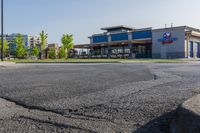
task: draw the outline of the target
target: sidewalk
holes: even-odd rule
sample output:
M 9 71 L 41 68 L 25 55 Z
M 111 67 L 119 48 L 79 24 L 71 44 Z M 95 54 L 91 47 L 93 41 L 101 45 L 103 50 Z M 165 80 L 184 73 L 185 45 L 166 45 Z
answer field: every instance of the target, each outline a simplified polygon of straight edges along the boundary
M 0 61 L 0 67 L 4 67 L 11 66 L 17 64 L 14 62 L 5 62 L 7 61 L 3 62 Z

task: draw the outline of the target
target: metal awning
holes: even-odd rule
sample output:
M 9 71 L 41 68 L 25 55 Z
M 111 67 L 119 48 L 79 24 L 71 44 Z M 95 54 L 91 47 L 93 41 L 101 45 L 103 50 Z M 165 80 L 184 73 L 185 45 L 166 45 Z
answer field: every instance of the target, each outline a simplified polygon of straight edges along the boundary
M 192 31 L 187 31 L 186 34 L 187 35 L 195 37 L 200 37 L 200 32 Z
M 74 48 L 88 48 L 106 46 L 120 46 L 132 44 L 145 44 L 143 45 L 147 44 L 151 44 L 152 43 L 152 39 L 148 39 L 144 40 L 145 39 L 141 40 L 137 40 L 125 41 L 120 41 L 106 42 L 99 43 L 87 44 L 82 44 L 74 45 Z

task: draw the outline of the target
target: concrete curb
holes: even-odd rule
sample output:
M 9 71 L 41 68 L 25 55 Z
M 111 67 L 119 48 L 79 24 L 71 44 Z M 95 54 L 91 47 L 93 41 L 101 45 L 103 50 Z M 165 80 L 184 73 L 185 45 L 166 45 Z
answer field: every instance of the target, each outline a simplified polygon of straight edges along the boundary
M 12 66 L 16 64 L 15 62 L 0 62 L 0 67 L 3 67 Z
M 116 64 L 119 63 L 118 64 L 122 62 L 17 62 L 16 64 L 82 64 L 80 63 L 85 64 L 103 64 L 116 63 Z
M 171 133 L 200 133 L 200 95 L 196 95 L 183 103 L 183 104 L 178 107 L 175 117 L 170 126 L 170 129 Z

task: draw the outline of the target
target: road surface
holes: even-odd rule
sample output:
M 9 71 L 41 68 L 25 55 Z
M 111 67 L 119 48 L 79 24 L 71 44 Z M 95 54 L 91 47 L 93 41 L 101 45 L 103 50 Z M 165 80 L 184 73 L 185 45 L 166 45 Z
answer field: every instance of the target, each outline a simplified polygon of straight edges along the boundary
M 200 93 L 200 64 L 194 63 L 160 63 L 127 63 L 111 64 L 106 64 L 18 64 L 14 66 L 4 67 L 0 67 L 0 132 L 15 132 L 19 133 L 32 132 L 77 132 L 124 133 L 152 133 L 165 133 L 169 132 L 169 123 L 174 114 L 174 111 L 180 103 L 192 96 Z

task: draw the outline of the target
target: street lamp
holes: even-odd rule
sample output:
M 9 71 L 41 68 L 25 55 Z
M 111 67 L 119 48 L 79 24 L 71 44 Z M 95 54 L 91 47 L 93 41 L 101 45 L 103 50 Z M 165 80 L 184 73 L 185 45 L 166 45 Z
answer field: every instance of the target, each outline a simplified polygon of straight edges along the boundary
M 3 27 L 4 27 L 3 21 L 4 23 L 3 16 L 3 0 L 1 0 L 1 43 L 2 41 L 1 45 L 2 43 L 1 52 L 1 61 L 3 61 L 3 56 L 4 42 L 4 33 L 3 33 L 4 31 Z

